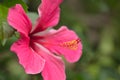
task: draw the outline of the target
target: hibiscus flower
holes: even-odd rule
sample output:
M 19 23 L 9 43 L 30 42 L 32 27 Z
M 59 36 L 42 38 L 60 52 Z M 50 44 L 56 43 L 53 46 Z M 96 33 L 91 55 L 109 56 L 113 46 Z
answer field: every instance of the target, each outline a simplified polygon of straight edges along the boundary
M 20 4 L 17 4 L 13 7 L 9 9 L 8 15 L 7 19 L 9 24 L 15 29 L 16 29 L 19 34 L 20 34 L 20 38 L 18 41 L 14 42 L 12 46 L 11 47 L 11 51 L 15 52 L 18 57 L 19 61 L 19 62 L 24 68 L 26 73 L 29 74 L 34 74 L 41 73 L 43 77 L 44 80 L 65 80 L 66 78 L 65 71 L 65 67 L 61 57 L 61 55 L 65 57 L 68 62 L 74 62 L 78 61 L 82 53 L 82 45 L 80 40 L 74 31 L 70 30 L 65 26 L 61 26 L 61 28 L 57 30 L 53 29 L 52 28 L 52 27 L 57 25 L 59 21 L 60 14 L 60 10 L 59 5 L 61 4 L 62 0 L 42 0 L 42 2 L 40 6 L 38 8 L 39 17 L 38 18 L 36 21 L 35 25 L 33 25 L 28 17 Z

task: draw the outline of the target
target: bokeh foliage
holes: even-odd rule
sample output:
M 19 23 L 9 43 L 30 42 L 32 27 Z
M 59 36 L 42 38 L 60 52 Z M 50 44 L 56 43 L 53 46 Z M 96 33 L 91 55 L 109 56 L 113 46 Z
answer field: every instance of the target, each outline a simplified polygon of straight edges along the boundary
M 58 28 L 62 25 L 67 25 L 68 27 L 69 28 L 74 30 L 78 34 L 82 41 L 83 45 L 83 54 L 79 62 L 72 64 L 70 64 L 66 62 L 66 68 L 67 80 L 120 80 L 120 1 L 118 0 L 64 0 L 63 4 L 61 6 L 61 17 L 59 25 L 56 27 Z M 0 45 L 0 80 L 40 80 L 41 78 L 40 74 L 36 75 L 26 75 L 22 67 L 18 64 L 18 60 L 15 54 L 9 51 L 11 44 L 17 39 L 14 34 L 12 37 L 10 37 L 4 46 Z M 17 3 L 20 3 L 28 6 L 28 14 L 31 18 L 33 20 L 38 16 L 37 13 L 37 8 L 40 2 L 40 0 L 26 0 L 20 1 L 22 0 L 10 0 L 12 1 L 6 0 L 1 0 L 0 3 L 0 23 L 2 23 L 7 20 L 6 19 L 7 13 L 7 9 Z M 0 29 L 0 40 L 4 39 L 2 38 L 3 34 L 2 29 Z M 4 26 L 5 27 L 9 27 L 6 22 Z M 0 24 L 0 28 L 2 28 L 3 28 L 2 25 Z M 25 7 L 26 10 L 27 12 L 27 7 Z M 6 31 L 3 32 L 6 34 Z M 5 13 L 5 15 L 2 14 Z

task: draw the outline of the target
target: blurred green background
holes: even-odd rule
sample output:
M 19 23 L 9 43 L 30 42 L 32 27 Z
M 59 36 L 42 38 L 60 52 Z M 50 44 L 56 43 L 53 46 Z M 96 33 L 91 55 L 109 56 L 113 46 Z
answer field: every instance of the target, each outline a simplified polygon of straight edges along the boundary
M 83 47 L 83 53 L 81 58 L 77 63 L 71 64 L 67 62 L 66 63 L 66 68 L 67 80 L 120 80 L 120 0 L 64 0 L 64 1 L 61 6 L 61 16 L 59 24 L 57 28 L 58 28 L 63 25 L 67 25 L 69 29 L 73 30 L 78 34 L 82 41 Z M 18 60 L 15 54 L 14 54 L 9 50 L 11 45 L 16 39 L 14 36 L 10 38 L 9 38 L 5 45 L 5 46 L 0 45 L 0 80 L 42 80 L 40 74 L 36 75 L 26 75 L 23 69 L 20 64 L 19 66 Z M 28 8 L 28 15 L 34 20 L 37 16 L 37 8 L 40 3 L 40 0 L 22 0 L 27 4 Z M 4 1 L 5 0 L 0 0 L 0 6 Z M 11 4 L 10 0 L 6 0 Z M 18 0 L 13 0 L 16 1 Z

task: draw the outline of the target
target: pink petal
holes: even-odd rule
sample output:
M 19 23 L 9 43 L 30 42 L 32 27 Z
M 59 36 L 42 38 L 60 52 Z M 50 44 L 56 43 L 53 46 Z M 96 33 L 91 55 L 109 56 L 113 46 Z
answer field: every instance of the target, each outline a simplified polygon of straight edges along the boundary
M 50 55 L 46 54 L 48 55 L 44 55 L 46 56 L 46 61 L 45 66 L 42 72 L 42 77 L 43 75 L 44 80 L 66 80 L 65 69 L 64 64 L 61 59 L 61 58 L 56 56 Z
M 40 17 L 38 20 L 36 27 L 36 29 L 32 32 L 34 33 L 38 33 L 36 32 L 42 31 L 49 27 L 52 27 L 58 24 L 59 19 L 60 15 L 60 10 L 59 6 L 62 1 L 63 0 L 42 0 L 42 2 L 38 9 L 38 10 Z
M 25 34 L 23 35 L 28 35 L 28 34 L 30 31 L 32 27 L 32 25 L 29 19 L 25 13 L 25 12 L 20 4 L 15 4 L 17 5 L 9 9 L 8 14 L 8 15 L 7 19 L 9 24 L 19 32 Z
M 58 30 L 51 30 L 48 32 L 42 35 L 40 35 L 44 37 L 40 39 L 42 40 L 38 40 L 39 43 L 43 45 L 48 49 L 53 52 L 59 55 L 61 54 L 64 55 L 67 60 L 67 61 L 71 62 L 75 62 L 78 61 L 82 54 L 82 45 L 80 40 L 74 31 L 67 29 L 68 28 L 64 26 L 62 27 Z
M 14 51 L 17 55 L 19 59 L 19 63 L 23 66 L 26 72 L 26 73 L 31 74 L 35 74 L 39 73 L 43 70 L 45 62 L 45 60 L 39 55 L 35 52 L 34 51 L 30 46 L 29 48 L 29 39 L 25 38 L 21 38 L 21 39 L 14 43 L 11 48 L 11 51 Z
M 35 51 L 45 59 L 45 64 L 44 68 L 42 72 L 42 77 L 43 75 L 44 80 L 65 80 L 66 78 L 65 71 L 65 67 L 63 62 L 61 58 L 50 53 L 50 51 L 43 46 L 37 43 L 35 43 L 34 47 L 33 47 Z

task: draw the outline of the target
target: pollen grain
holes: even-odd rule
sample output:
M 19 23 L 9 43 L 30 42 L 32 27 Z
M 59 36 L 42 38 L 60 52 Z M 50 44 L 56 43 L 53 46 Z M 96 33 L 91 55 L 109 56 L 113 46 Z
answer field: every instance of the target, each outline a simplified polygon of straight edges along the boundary
M 71 50 L 77 50 L 78 48 L 78 44 L 80 41 L 80 39 L 75 39 L 77 40 L 73 40 L 61 43 L 60 46 L 67 48 Z

